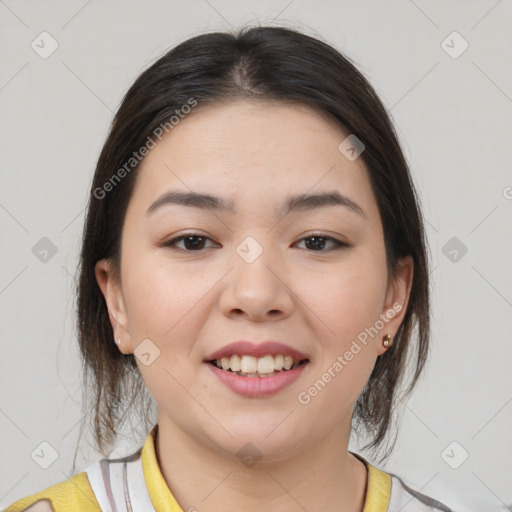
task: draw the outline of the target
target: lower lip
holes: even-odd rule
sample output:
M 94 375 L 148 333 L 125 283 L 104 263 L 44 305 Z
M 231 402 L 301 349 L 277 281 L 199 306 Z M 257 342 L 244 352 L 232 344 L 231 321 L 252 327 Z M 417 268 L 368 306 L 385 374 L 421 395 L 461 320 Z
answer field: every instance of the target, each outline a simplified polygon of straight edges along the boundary
M 309 363 L 307 362 L 296 367 L 295 369 L 284 371 L 268 377 L 248 377 L 240 376 L 228 371 L 225 371 L 210 363 L 205 363 L 216 376 L 229 388 L 236 393 L 243 396 L 254 398 L 268 396 L 277 393 L 294 382 L 301 374 Z

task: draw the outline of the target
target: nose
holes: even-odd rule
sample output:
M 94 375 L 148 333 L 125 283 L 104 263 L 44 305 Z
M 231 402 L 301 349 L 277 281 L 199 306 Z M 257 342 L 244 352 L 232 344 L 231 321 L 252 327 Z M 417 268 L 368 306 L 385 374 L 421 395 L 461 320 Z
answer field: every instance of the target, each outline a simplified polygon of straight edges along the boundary
M 249 263 L 235 254 L 233 262 L 235 268 L 228 274 L 226 283 L 219 301 L 220 307 L 223 314 L 233 319 L 243 319 L 254 322 L 275 321 L 285 318 L 291 314 L 293 307 L 293 293 L 289 287 L 285 273 L 279 270 L 282 266 L 278 264 L 277 258 L 269 250 L 265 250 L 255 261 Z

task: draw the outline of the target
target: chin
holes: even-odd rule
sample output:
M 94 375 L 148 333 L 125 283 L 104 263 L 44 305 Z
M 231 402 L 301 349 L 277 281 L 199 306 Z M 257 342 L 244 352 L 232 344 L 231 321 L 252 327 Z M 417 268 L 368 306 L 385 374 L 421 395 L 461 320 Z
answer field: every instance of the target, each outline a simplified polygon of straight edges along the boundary
M 278 462 L 287 459 L 296 452 L 304 450 L 302 440 L 304 436 L 299 430 L 298 426 L 291 421 L 287 424 L 288 419 L 283 422 L 285 416 L 281 414 L 277 422 L 252 422 L 246 418 L 244 424 L 235 426 L 231 425 L 224 425 L 233 436 L 223 435 L 221 439 L 214 435 L 209 441 L 214 445 L 215 449 L 238 459 L 243 463 L 250 466 L 250 461 L 256 461 L 261 464 Z

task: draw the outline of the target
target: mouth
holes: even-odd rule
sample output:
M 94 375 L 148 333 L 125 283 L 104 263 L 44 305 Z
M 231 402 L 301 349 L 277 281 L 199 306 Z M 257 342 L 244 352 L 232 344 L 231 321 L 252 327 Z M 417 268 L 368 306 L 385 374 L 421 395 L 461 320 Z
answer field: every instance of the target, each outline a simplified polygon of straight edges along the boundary
M 208 363 L 225 372 L 243 377 L 254 378 L 267 378 L 276 375 L 288 372 L 309 363 L 309 359 L 300 359 L 287 354 L 279 354 L 275 355 L 269 354 L 259 357 L 243 354 L 234 354 L 230 356 L 206 361 Z

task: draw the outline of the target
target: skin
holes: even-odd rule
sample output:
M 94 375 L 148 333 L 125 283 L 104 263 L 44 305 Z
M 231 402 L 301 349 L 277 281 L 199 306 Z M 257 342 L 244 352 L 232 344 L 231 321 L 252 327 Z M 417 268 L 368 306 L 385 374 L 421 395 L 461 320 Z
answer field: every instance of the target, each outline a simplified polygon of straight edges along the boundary
M 377 205 L 362 158 L 350 162 L 337 147 L 348 134 L 322 114 L 308 108 L 275 103 L 236 102 L 196 109 L 176 126 L 143 160 L 122 228 L 121 281 L 114 279 L 108 259 L 97 262 L 96 277 L 107 303 L 115 337 L 122 353 L 131 353 L 148 337 L 161 353 L 148 367 L 137 360 L 142 377 L 158 405 L 157 456 L 165 481 L 184 510 L 191 506 L 202 511 L 248 510 L 332 512 L 363 510 L 367 481 L 366 466 L 347 451 L 354 403 L 366 384 L 377 357 L 386 350 L 381 339 L 386 334 L 395 335 L 406 311 L 413 271 L 411 258 L 400 260 L 396 279 L 388 280 L 383 232 Z M 216 378 L 203 361 L 208 354 L 236 340 L 279 340 L 308 354 L 310 362 L 300 378 L 279 393 L 263 398 L 247 398 L 234 393 Z M 371 326 L 397 302 L 403 309 L 398 313 L 306 406 L 297 401 L 298 394 L 308 389 L 350 346 L 360 332 Z M 167 205 L 147 216 L 145 211 L 162 194 L 170 189 L 208 193 L 235 201 L 235 214 L 180 205 Z M 286 196 L 291 194 L 339 191 L 363 208 L 364 216 L 342 206 L 328 206 L 305 212 L 279 213 Z M 161 244 L 191 231 L 207 238 L 202 249 L 193 251 L 181 241 L 175 249 Z M 252 264 L 241 258 L 235 248 L 249 235 L 264 249 Z M 263 454 L 257 464 L 247 468 L 236 454 L 249 441 Z M 351 245 L 340 249 L 328 240 L 315 251 L 310 238 L 312 229 Z

